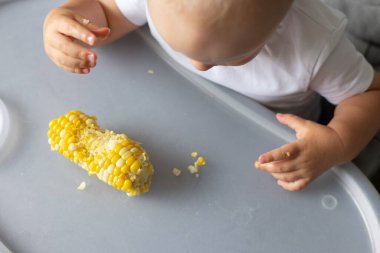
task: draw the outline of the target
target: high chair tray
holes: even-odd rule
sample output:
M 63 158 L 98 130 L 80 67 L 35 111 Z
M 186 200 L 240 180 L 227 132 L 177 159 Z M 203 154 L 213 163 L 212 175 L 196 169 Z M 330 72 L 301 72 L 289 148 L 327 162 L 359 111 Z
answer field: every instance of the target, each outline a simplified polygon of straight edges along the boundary
M 317 252 L 374 253 L 380 251 L 380 197 L 365 176 L 352 164 L 339 165 L 323 175 L 304 190 L 297 192 L 288 192 L 281 189 L 270 175 L 254 168 L 253 163 L 260 154 L 293 140 L 294 133 L 277 123 L 273 113 L 245 97 L 201 79 L 171 63 L 150 38 L 146 30 L 132 34 L 111 45 L 97 49 L 98 65 L 87 75 L 74 75 L 57 68 L 48 58 L 43 50 L 42 33 L 43 19 L 51 8 L 60 5 L 58 1 L 13 1 L 0 3 L 0 30 L 4 32 L 1 39 L 0 98 L 7 107 L 11 125 L 7 144 L 1 152 L 0 173 L 0 249 L 5 252 L 30 253 L 75 252 L 119 252 L 140 253 L 163 252 L 293 252 Z M 59 154 L 50 150 L 47 135 L 49 121 L 74 109 L 97 116 L 99 124 L 104 128 L 123 133 L 140 142 L 149 154 L 155 169 L 150 192 L 133 198 L 105 184 Z M 187 166 L 194 162 L 190 154 L 194 151 L 205 157 L 207 164 L 201 169 L 199 179 L 188 172 Z M 177 177 L 172 174 L 172 168 L 181 168 L 182 174 Z M 87 184 L 86 190 L 78 191 L 77 187 L 84 180 Z

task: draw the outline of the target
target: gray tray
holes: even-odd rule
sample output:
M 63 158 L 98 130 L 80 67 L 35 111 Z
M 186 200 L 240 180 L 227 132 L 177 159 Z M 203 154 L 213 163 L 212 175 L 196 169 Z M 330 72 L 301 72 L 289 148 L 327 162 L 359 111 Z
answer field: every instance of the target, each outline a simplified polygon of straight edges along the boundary
M 5 149 L 1 150 L 0 181 L 0 252 L 129 252 L 133 253 L 164 252 L 346 252 L 380 252 L 380 202 L 379 195 L 359 170 L 351 164 L 337 167 L 326 173 L 304 190 L 293 193 L 282 190 L 271 176 L 253 168 L 253 161 L 263 152 L 293 140 L 293 133 L 276 122 L 272 112 L 237 94 L 192 75 L 169 61 L 144 31 L 132 34 L 112 45 L 97 50 L 99 58 L 98 65 L 90 75 L 76 75 L 64 72 L 51 63 L 43 52 L 41 31 L 45 14 L 59 3 L 48 1 L 13 1 L 0 3 L 0 30 L 2 34 L 0 41 L 0 97 L 7 106 L 11 120 L 11 131 Z M 156 170 L 150 192 L 139 197 L 131 198 L 96 179 L 57 153 L 50 151 L 46 134 L 50 120 L 73 109 L 78 109 L 97 116 L 102 127 L 127 134 L 140 142 L 149 153 Z M 189 154 L 196 150 L 206 158 L 207 164 L 197 179 L 184 168 L 193 161 Z M 174 167 L 182 168 L 183 173 L 179 178 L 170 173 Z M 76 189 L 83 180 L 89 185 L 83 192 Z M 154 74 L 149 74 L 147 70 L 154 70 Z

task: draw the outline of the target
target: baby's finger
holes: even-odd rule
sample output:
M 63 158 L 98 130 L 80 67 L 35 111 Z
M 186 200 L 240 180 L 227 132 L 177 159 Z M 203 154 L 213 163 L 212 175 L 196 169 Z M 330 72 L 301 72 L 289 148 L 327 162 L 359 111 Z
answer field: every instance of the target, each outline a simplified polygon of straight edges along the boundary
M 298 149 L 298 144 L 297 142 L 293 142 L 285 145 L 278 148 L 270 151 L 264 154 L 260 155 L 258 161 L 263 164 L 263 163 L 267 163 L 277 161 L 287 160 L 295 158 L 298 154 L 299 148 Z
M 286 173 L 296 171 L 298 170 L 298 168 L 294 162 L 288 161 L 283 161 L 279 162 L 264 163 L 256 162 L 255 164 L 256 168 L 267 171 L 267 172 L 272 173 Z
M 77 68 L 81 69 L 93 67 L 90 63 L 89 61 L 72 57 L 65 54 L 61 51 L 54 48 L 51 48 L 50 50 L 50 54 L 60 66 L 66 66 L 66 67 L 74 69 Z
M 288 173 L 271 173 L 272 176 L 277 179 L 286 182 L 295 182 L 301 179 L 302 179 L 302 175 L 300 173 L 294 172 L 290 172 Z
M 59 58 L 57 52 L 53 51 L 55 50 L 51 48 L 49 50 L 49 56 L 51 59 L 57 66 L 66 71 L 79 74 L 87 74 L 90 72 L 90 68 L 71 67 L 62 64 L 63 62 L 60 57 Z M 66 57 L 68 56 L 64 56 L 62 57 Z
M 104 40 L 105 39 L 109 36 L 110 32 L 110 28 L 106 27 L 100 27 L 97 25 L 93 23 L 88 19 L 83 17 L 83 16 L 76 14 L 74 16 L 75 20 L 81 24 L 86 27 L 97 37 Z
M 57 61 L 53 59 L 53 62 L 59 67 L 64 70 L 68 72 L 70 72 L 78 74 L 87 74 L 91 71 L 90 70 L 89 68 L 85 69 L 77 68 L 71 68 L 64 65 L 60 65 Z
M 307 120 L 292 114 L 285 114 L 277 113 L 276 116 L 277 120 L 281 123 L 288 126 L 288 127 L 292 129 L 297 133 L 299 133 L 304 127 L 307 121 Z
M 71 17 L 67 17 L 63 19 L 62 19 L 58 22 L 57 27 L 58 32 L 76 39 L 81 41 L 91 46 L 95 45 L 96 39 L 96 37 L 91 31 L 81 24 L 75 19 L 69 18 Z
M 52 40 L 50 44 L 51 47 L 56 49 L 62 52 L 66 55 L 75 58 L 89 61 L 94 67 L 96 64 L 96 54 L 89 49 L 85 47 L 74 42 L 67 37 L 61 34 L 56 34 L 56 36 L 52 36 Z
M 300 179 L 294 182 L 287 182 L 280 180 L 276 181 L 278 182 L 276 183 L 284 189 L 290 191 L 297 191 L 301 190 L 307 186 L 309 184 L 310 180 L 308 179 Z

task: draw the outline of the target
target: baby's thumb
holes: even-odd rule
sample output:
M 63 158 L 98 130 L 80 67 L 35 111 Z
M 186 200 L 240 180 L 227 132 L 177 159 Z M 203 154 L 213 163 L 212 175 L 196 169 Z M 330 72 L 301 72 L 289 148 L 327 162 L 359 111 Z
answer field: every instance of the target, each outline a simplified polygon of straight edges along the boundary
M 276 116 L 277 120 L 281 123 L 288 126 L 289 128 L 293 129 L 296 133 L 297 139 L 303 138 L 302 137 L 305 129 L 306 121 L 306 120 L 302 118 L 295 115 L 289 114 L 285 114 L 277 113 Z
M 93 28 L 89 27 L 89 30 L 97 37 L 103 40 L 107 39 L 111 31 L 110 28 L 106 27 L 95 27 Z

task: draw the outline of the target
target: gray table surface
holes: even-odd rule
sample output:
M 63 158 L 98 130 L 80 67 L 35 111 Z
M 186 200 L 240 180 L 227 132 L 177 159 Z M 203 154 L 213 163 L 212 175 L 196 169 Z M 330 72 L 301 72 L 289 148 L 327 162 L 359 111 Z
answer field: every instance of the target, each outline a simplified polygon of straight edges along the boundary
M 44 53 L 42 45 L 42 25 L 45 14 L 58 3 L 55 1 L 0 1 L 0 96 L 10 111 L 12 130 L 5 149 L 1 150 L 0 177 L 0 252 L 130 252 L 134 253 L 157 252 L 335 252 L 380 252 L 380 199 L 374 188 L 358 169 L 351 164 L 337 167 L 326 173 L 304 190 L 293 193 L 282 190 L 271 176 L 253 168 L 253 162 L 259 154 L 290 141 L 294 134 L 274 120 L 273 113 L 241 96 L 196 77 L 179 68 L 168 65 L 165 58 L 148 38 L 135 33 L 109 46 L 97 50 L 99 57 L 98 65 L 90 75 L 76 75 L 64 72 L 51 63 Z M 73 109 L 78 109 L 97 116 L 102 127 L 127 134 L 140 142 L 149 153 L 156 170 L 150 192 L 139 197 L 131 198 L 93 177 L 57 153 L 51 152 L 46 135 L 50 120 Z M 184 168 L 192 162 L 191 151 L 197 151 L 206 157 L 207 165 L 202 171 L 199 179 L 191 175 Z M 174 177 L 171 172 L 174 167 L 183 169 L 181 177 Z M 83 180 L 89 185 L 83 192 L 76 189 Z M 147 73 L 151 68 L 155 74 Z

